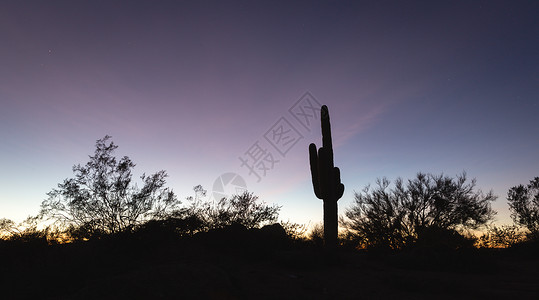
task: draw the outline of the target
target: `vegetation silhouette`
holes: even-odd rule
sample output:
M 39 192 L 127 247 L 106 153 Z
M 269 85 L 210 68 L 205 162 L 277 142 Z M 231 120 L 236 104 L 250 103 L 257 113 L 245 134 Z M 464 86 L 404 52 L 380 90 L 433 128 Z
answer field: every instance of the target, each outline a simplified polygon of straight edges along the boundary
M 318 149 L 314 143 L 309 144 L 309 151 L 310 167 L 314 192 L 317 197 L 323 200 L 324 217 L 324 243 L 327 248 L 335 248 L 337 245 L 338 229 L 338 209 L 337 202 L 342 196 L 344 192 L 344 186 L 341 181 L 339 168 L 334 166 L 333 151 L 331 133 L 329 112 L 327 106 L 323 105 L 321 108 L 321 113 L 322 147 Z
M 82 239 L 133 230 L 136 226 L 150 220 L 164 219 L 175 213 L 179 208 L 180 203 L 173 191 L 165 187 L 167 174 L 164 170 L 148 176 L 144 174 L 141 177 L 143 184 L 142 189 L 132 184 L 132 169 L 136 166 L 128 156 L 118 159 L 112 155 L 117 147 L 111 140 L 111 136 L 105 136 L 104 138 L 97 140 L 94 156 L 90 156 L 90 161 L 83 166 L 79 164 L 73 167 L 74 178 L 65 179 L 63 183 L 58 184 L 58 188 L 48 193 L 49 198 L 42 203 L 40 215 L 44 218 L 51 219 L 63 226 L 71 228 L 71 234 Z
M 516 224 L 524 226 L 528 231 L 528 236 L 530 240 L 539 240 L 539 177 L 535 177 L 527 186 L 520 185 L 510 188 L 507 198 L 509 203 L 509 207 L 511 212 L 511 217 Z
M 202 229 L 207 230 L 221 228 L 226 226 L 238 224 L 243 226 L 248 229 L 257 228 L 277 222 L 279 213 L 281 207 L 276 205 L 267 205 L 266 203 L 258 201 L 258 197 L 247 191 L 240 194 L 233 195 L 227 198 L 225 197 L 216 201 L 203 201 L 203 197 L 205 197 L 206 193 L 202 186 L 198 185 L 193 188 L 195 195 L 194 197 L 188 197 L 187 200 L 191 204 L 181 213 L 189 217 L 194 217 L 200 221 Z
M 495 213 L 489 204 L 497 198 L 490 192 L 484 194 L 480 191 L 474 191 L 476 183 L 475 178 L 468 183 L 465 172 L 453 179 L 447 176 L 418 173 L 416 177 L 406 183 L 400 178 L 395 181 L 394 187 L 390 189 L 390 181 L 385 178 L 376 180 L 376 187 L 372 189 L 368 186 L 360 193 L 355 193 L 355 201 L 345 212 L 346 217 L 341 220 L 344 227 L 350 231 L 352 236 L 360 246 L 371 248 L 400 249 L 412 245 L 423 245 L 427 244 L 438 247 L 443 246 L 455 248 L 462 247 L 469 243 L 464 239 L 459 238 L 459 234 L 471 229 L 478 229 L 492 219 Z
M 312 226 L 310 233 L 309 231 L 308 239 L 315 245 L 321 247 L 324 245 L 324 224 L 322 223 L 317 223 Z
M 67 179 L 49 194 L 49 199 L 43 202 L 41 214 L 18 223 L 0 218 L 0 254 L 2 258 L 0 277 L 1 297 L 7 299 L 149 299 L 157 298 L 208 299 L 295 298 L 331 299 L 352 298 L 409 298 L 420 299 L 468 297 L 473 298 L 517 297 L 521 299 L 534 299 L 539 292 L 537 249 L 530 242 L 533 236 L 523 223 L 499 227 L 488 225 L 482 237 L 474 238 L 468 231 L 488 224 L 494 213 L 489 205 L 496 197 L 475 190 L 475 180 L 467 181 L 465 173 L 454 178 L 420 173 L 406 184 L 399 178 L 391 189 L 388 179 L 378 180 L 378 187 L 356 194 L 356 200 L 341 219 L 344 230 L 335 241 L 341 246 L 331 248 L 335 254 L 328 256 L 327 224 L 314 224 L 308 234 L 306 225 L 279 221 L 280 206 L 267 204 L 250 192 L 214 200 L 206 200 L 206 192 L 200 184 L 193 188 L 194 194 L 181 203 L 170 189 L 165 188 L 165 171 L 143 178 L 143 187 L 138 189 L 132 185 L 131 170 L 135 165 L 126 157 L 117 160 L 112 155 L 117 146 L 107 136 L 96 143 L 96 152 L 85 166 L 74 166 L 75 178 Z M 508 199 L 528 204 L 538 197 L 533 181 L 531 187 L 511 188 Z M 314 148 L 316 164 L 326 164 L 316 170 L 325 169 L 333 163 L 319 161 L 328 154 Z M 334 176 L 333 185 L 342 184 Z M 319 171 L 313 178 L 323 178 Z
M 514 225 L 503 225 L 499 226 L 493 225 L 489 225 L 484 233 L 478 237 L 476 242 L 476 246 L 480 248 L 507 248 L 515 246 L 526 241 L 526 235 L 523 231 L 521 226 L 513 224 Z

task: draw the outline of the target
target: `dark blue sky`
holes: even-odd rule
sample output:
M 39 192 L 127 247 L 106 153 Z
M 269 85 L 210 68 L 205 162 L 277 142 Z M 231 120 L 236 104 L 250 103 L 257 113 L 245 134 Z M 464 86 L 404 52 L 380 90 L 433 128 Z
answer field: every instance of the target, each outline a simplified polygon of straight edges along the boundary
M 158 1 L 5 1 L 0 4 L 0 165 L 0 216 L 18 220 L 37 211 L 46 193 L 69 175 L 73 164 L 86 162 L 96 140 L 109 133 L 120 147 L 117 155 L 128 155 L 136 162 L 138 175 L 165 169 L 170 174 L 169 182 L 181 198 L 191 195 L 191 187 L 200 183 L 212 192 L 214 182 L 222 173 L 233 172 L 245 179 L 247 187 L 266 201 L 283 205 L 282 218 L 304 223 L 321 221 L 322 202 L 314 197 L 309 178 L 307 144 L 321 142 L 317 123 L 304 127 L 288 111 L 308 91 L 318 102 L 329 106 L 334 134 L 335 162 L 341 169 L 346 191 L 340 202 L 340 211 L 352 201 L 354 193 L 381 176 L 411 178 L 419 171 L 455 175 L 465 170 L 485 192 L 491 189 L 500 197 L 495 204 L 501 224 L 509 222 L 505 198 L 508 188 L 538 176 L 539 122 L 539 25 L 537 19 L 538 1 L 293 1 Z M 240 161 L 255 144 L 278 160 L 260 181 Z M 283 156 L 265 138 L 265 133 L 285 123 L 296 130 L 297 141 Z

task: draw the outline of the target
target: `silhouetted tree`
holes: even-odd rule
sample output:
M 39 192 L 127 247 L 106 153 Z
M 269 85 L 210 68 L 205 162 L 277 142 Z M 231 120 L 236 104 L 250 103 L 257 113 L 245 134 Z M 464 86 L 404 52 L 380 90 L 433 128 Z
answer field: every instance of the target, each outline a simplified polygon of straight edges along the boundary
M 285 231 L 287 235 L 288 238 L 292 240 L 299 241 L 303 240 L 306 238 L 305 234 L 307 231 L 308 227 L 304 224 L 295 223 L 290 221 L 281 221 L 280 224 Z
M 357 236 L 357 240 L 364 246 L 397 248 L 404 244 L 410 235 L 403 221 L 405 213 L 404 206 L 401 200 L 388 189 L 390 182 L 385 178 L 376 180 L 377 187 L 371 190 L 369 185 L 360 193 L 355 193 L 355 200 L 351 206 L 345 210 L 345 215 L 348 219 L 343 220 L 343 225 Z
M 186 217 L 195 218 L 199 220 L 204 224 L 208 216 L 208 211 L 211 210 L 211 204 L 205 201 L 204 198 L 206 197 L 207 191 L 200 185 L 198 185 L 194 187 L 193 186 L 194 196 L 190 196 L 186 198 L 188 205 L 182 212 L 183 214 L 183 218 L 188 218 Z
M 308 238 L 310 242 L 311 242 L 317 246 L 322 246 L 324 243 L 324 223 L 314 223 L 308 235 Z
M 527 186 L 520 185 L 510 188 L 507 199 L 508 199 L 512 218 L 515 223 L 526 227 L 530 232 L 530 237 L 534 239 L 539 238 L 539 177 L 535 177 Z
M 144 174 L 141 177 L 143 184 L 142 189 L 132 182 L 132 169 L 136 166 L 129 157 L 125 156 L 120 159 L 114 158 L 113 153 L 117 147 L 111 140 L 111 136 L 106 136 L 102 139 L 97 140 L 95 153 L 84 166 L 78 165 L 73 166 L 74 178 L 66 179 L 48 194 L 49 198 L 42 202 L 40 216 L 55 220 L 70 228 L 72 233 L 80 237 L 88 237 L 97 234 L 111 234 L 133 229 L 137 225 L 148 220 L 163 219 L 179 208 L 180 203 L 171 189 L 165 187 L 167 174 L 164 170 L 148 176 Z
M 14 221 L 11 220 L 6 218 L 2 218 L 1 220 L 0 218 L 0 238 L 7 239 L 14 235 L 21 233 Z
M 524 241 L 525 240 L 525 236 L 521 229 L 521 227 L 516 225 L 505 225 L 497 226 L 488 226 L 486 231 L 484 231 L 482 235 L 478 237 L 476 244 L 477 247 L 486 248 L 504 248 L 513 246 Z
M 0 238 L 7 240 L 21 242 L 34 242 L 47 243 L 47 239 L 49 235 L 51 227 L 46 227 L 42 229 L 38 229 L 39 217 L 35 216 L 29 216 L 23 221 L 18 224 L 11 220 L 3 218 L 4 219 L 0 219 Z
M 440 232 L 446 230 L 448 235 L 453 231 L 457 230 L 476 229 L 492 219 L 495 213 L 489 203 L 497 198 L 491 192 L 484 194 L 480 191 L 474 191 L 476 183 L 475 179 L 467 183 L 466 174 L 459 175 L 454 179 L 446 176 L 418 173 L 416 177 L 405 184 L 401 178 L 397 179 L 393 188 L 390 188 L 390 182 L 386 178 L 376 180 L 377 185 L 373 190 L 368 186 L 360 193 L 355 193 L 355 201 L 345 212 L 346 219 L 342 219 L 344 226 L 353 231 L 364 245 L 369 247 L 400 248 L 421 238 L 422 233 L 432 235 L 432 232 Z
M 244 225 L 247 229 L 254 228 L 259 228 L 265 225 L 271 224 L 277 221 L 279 213 L 281 207 L 276 205 L 268 205 L 264 202 L 259 202 L 258 197 L 253 194 L 246 191 L 241 194 L 233 195 L 229 197 L 225 197 L 217 201 L 213 202 L 203 200 L 207 192 L 199 185 L 194 187 L 195 196 L 186 198 L 190 203 L 185 212 L 186 216 L 195 217 L 202 222 L 205 230 L 213 229 L 235 224 Z
M 220 227 L 235 224 L 239 224 L 244 226 L 247 228 L 259 228 L 264 225 L 273 223 L 277 221 L 280 208 L 279 206 L 275 205 L 270 206 L 263 202 L 257 202 L 258 197 L 246 191 L 241 194 L 232 196 L 228 198 L 223 198 L 214 205 L 206 210 L 206 218 L 209 222 L 211 227 Z

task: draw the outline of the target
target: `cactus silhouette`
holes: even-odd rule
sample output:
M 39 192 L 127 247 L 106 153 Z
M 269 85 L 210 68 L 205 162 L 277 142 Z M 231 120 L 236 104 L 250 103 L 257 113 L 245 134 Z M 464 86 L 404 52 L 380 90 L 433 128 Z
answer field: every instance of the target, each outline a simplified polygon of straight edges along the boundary
M 323 104 L 321 111 L 322 147 L 317 151 L 316 145 L 312 142 L 309 147 L 310 166 L 313 186 L 315 194 L 318 198 L 323 200 L 324 216 L 324 243 L 327 248 L 334 248 L 337 244 L 338 227 L 337 206 L 337 202 L 342 196 L 344 192 L 344 186 L 341 182 L 339 168 L 334 166 L 332 142 L 329 113 L 327 106 Z

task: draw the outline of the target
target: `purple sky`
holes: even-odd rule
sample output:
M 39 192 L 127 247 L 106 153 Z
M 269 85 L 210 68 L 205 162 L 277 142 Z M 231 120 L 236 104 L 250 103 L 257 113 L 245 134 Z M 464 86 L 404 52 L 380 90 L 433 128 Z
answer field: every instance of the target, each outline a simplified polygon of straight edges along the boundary
M 332 121 L 336 165 L 341 168 L 345 194 L 339 202 L 340 212 L 351 203 L 354 193 L 381 176 L 411 178 L 419 171 L 455 175 L 465 170 L 485 192 L 491 189 L 500 197 L 494 204 L 500 223 L 510 223 L 506 195 L 508 188 L 539 176 L 539 30 L 537 1 L 454 1 L 442 4 L 438 1 L 342 1 L 338 2 L 290 1 L 132 1 L 2 1 L 0 11 L 0 216 L 19 220 L 37 212 L 48 191 L 72 174 L 72 165 L 85 162 L 94 150 L 95 141 L 109 134 L 118 146 L 117 156 L 127 155 L 137 163 L 136 176 L 164 169 L 169 173 L 169 184 L 181 199 L 192 194 L 192 187 L 200 183 L 211 193 L 214 182 L 222 173 L 233 172 L 244 178 L 248 188 L 266 202 L 282 205 L 281 219 L 304 223 L 322 220 L 322 202 L 313 195 L 308 164 L 308 143 L 321 144 L 318 122 L 304 128 L 288 111 L 308 91 L 320 104 L 328 104 Z M 263 136 L 283 117 L 302 137 L 282 156 Z M 259 181 L 239 161 L 256 142 L 278 161 Z

